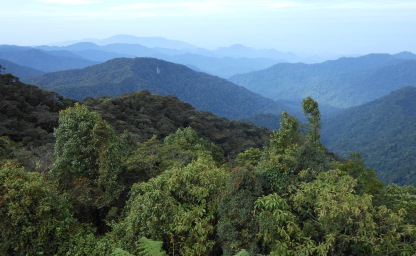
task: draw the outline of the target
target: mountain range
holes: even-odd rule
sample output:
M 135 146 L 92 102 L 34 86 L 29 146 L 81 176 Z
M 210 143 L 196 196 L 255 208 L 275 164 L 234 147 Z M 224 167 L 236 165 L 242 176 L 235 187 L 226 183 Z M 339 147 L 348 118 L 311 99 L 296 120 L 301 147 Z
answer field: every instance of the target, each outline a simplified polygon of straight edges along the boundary
M 233 75 L 264 69 L 277 63 L 286 62 L 308 61 L 304 58 L 299 57 L 292 53 L 281 52 L 273 49 L 257 49 L 238 44 L 211 50 L 198 47 L 185 42 L 158 37 L 139 37 L 128 35 L 117 35 L 103 39 L 85 39 L 47 45 L 28 47 L 23 47 L 7 45 L 0 45 L 0 58 L 45 72 L 50 72 L 84 67 L 95 64 L 107 61 L 114 58 L 125 57 L 129 58 L 140 57 L 151 57 L 186 65 L 197 71 L 201 71 L 224 78 L 227 78 Z
M 90 42 L 99 45 L 105 45 L 117 43 L 128 44 L 139 44 L 144 46 L 153 48 L 154 47 L 166 48 L 175 49 L 193 49 L 198 47 L 182 41 L 163 38 L 164 37 L 141 37 L 124 34 L 115 35 L 107 38 L 102 39 L 88 38 L 80 40 L 76 40 L 50 44 L 52 45 L 65 46 L 82 42 Z
M 48 53 L 38 49 L 32 47 L 28 47 L 5 45 L 0 45 L 0 58 L 14 63 L 18 65 L 27 67 L 44 72 L 49 72 L 86 67 L 97 63 L 97 62 L 88 60 L 76 55 L 66 51 L 57 51 Z
M 243 51 L 239 54 L 234 53 L 233 47 L 226 49 L 230 49 L 228 52 L 224 50 L 223 54 L 219 54 L 201 49 L 197 50 L 188 49 L 182 50 L 163 48 L 151 48 L 136 44 L 115 43 L 106 45 L 99 45 L 88 42 L 82 42 L 74 44 L 60 47 L 52 46 L 40 46 L 36 48 L 50 53 L 67 51 L 78 56 L 91 61 L 99 62 L 103 62 L 114 58 L 123 57 L 131 58 L 136 57 L 152 57 L 176 63 L 185 65 L 197 71 L 203 71 L 210 74 L 222 77 L 229 77 L 235 74 L 248 72 L 263 69 L 285 60 L 279 60 L 268 57 L 258 57 L 254 54 L 257 50 L 245 47 Z
M 187 109 L 191 105 L 156 97 L 171 95 L 190 104 L 199 110 L 208 111 L 223 117 L 248 121 L 272 129 L 277 129 L 280 113 L 285 110 L 303 120 L 300 111 L 301 100 L 309 95 L 318 101 L 323 118 L 322 141 L 329 150 L 344 157 L 358 150 L 368 165 L 376 170 L 379 177 L 384 183 L 416 184 L 414 176 L 415 164 L 413 157 L 416 153 L 413 128 L 416 124 L 415 119 L 416 86 L 416 55 L 409 52 L 394 54 L 373 54 L 357 57 L 347 57 L 315 64 L 295 63 L 272 64 L 282 61 L 276 58 L 283 55 L 276 51 L 254 49 L 240 45 L 208 50 L 177 42 L 155 38 L 143 43 L 140 38 L 121 36 L 100 41 L 76 42 L 68 45 L 28 47 L 0 45 L 0 64 L 7 69 L 2 72 L 20 76 L 23 81 L 77 100 L 82 100 L 112 121 L 113 126 L 134 129 L 134 118 L 152 125 L 141 131 L 143 137 L 160 130 L 159 136 L 166 136 L 164 130 L 172 132 L 178 121 L 171 118 L 175 111 L 163 109 L 168 105 L 174 109 L 174 105 L 185 106 L 179 109 Z M 192 114 L 190 110 L 186 110 L 186 115 L 206 116 L 206 120 L 196 125 L 217 131 L 210 139 L 220 144 L 227 137 L 233 137 L 228 128 L 232 126 L 220 124 L 222 119 L 213 118 L 210 113 Z M 141 112 L 147 106 L 133 103 L 137 101 L 146 102 L 154 107 L 150 115 Z M 222 148 L 228 152 L 238 147 L 238 143 L 228 143 Z M 28 133 L 43 134 L 42 130 L 29 126 Z M 118 113 L 124 110 L 134 117 L 131 121 L 126 114 L 122 120 Z M 233 76 L 227 80 L 216 76 L 227 77 L 239 72 L 249 72 Z M 184 125 L 194 122 L 181 117 Z M 17 106 L 2 101 L 3 106 Z M 286 54 L 286 59 L 297 57 Z M 264 134 L 264 130 L 252 130 Z M 131 109 L 134 104 L 141 107 Z M 34 109 L 43 110 L 40 105 Z M 117 109 L 116 114 L 111 113 L 113 109 Z M 160 103 L 153 105 L 153 100 Z M 9 113 L 9 108 L 4 110 Z
M 416 55 L 409 53 L 401 53 L 396 55 L 382 54 L 373 54 L 352 58 L 342 58 L 317 64 L 292 63 L 285 63 L 277 64 L 267 69 L 233 76 L 229 80 L 250 90 L 275 100 L 284 99 L 294 100 L 295 99 L 300 99 L 310 96 L 317 100 L 320 104 L 324 104 L 339 108 L 346 108 L 363 104 L 370 101 L 386 95 L 391 92 L 402 87 L 416 85 Z
M 158 95 L 173 95 L 184 101 L 193 105 L 196 109 L 213 112 L 217 115 L 233 119 L 238 119 L 261 113 L 271 113 L 279 115 L 284 110 L 290 111 L 284 105 L 261 96 L 233 83 L 218 77 L 195 71 L 185 66 L 152 58 L 118 58 L 109 61 L 82 69 L 54 72 L 27 79 L 26 82 L 37 85 L 48 90 L 55 91 L 66 97 L 81 100 L 87 97 L 114 96 L 142 90 L 147 90 Z

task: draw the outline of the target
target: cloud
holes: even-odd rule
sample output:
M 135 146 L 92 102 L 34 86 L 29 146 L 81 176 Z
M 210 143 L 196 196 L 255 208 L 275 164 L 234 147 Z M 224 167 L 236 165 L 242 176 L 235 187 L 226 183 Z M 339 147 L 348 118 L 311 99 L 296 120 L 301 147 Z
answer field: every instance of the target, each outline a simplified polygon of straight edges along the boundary
M 122 11 L 120 10 L 130 11 L 149 10 L 149 9 L 162 11 L 170 9 L 175 10 L 194 11 L 201 12 L 218 11 L 235 12 L 257 10 L 263 10 L 290 9 L 296 8 L 301 9 L 397 9 L 416 8 L 416 2 L 408 0 L 394 1 L 383 0 L 381 1 L 361 1 L 331 0 L 310 1 L 302 0 L 286 0 L 282 1 L 276 0 L 221 0 L 177 1 L 173 1 L 163 0 L 161 1 L 143 1 L 124 4 L 119 0 L 111 9 Z
M 100 3 L 96 0 L 36 0 L 39 2 L 47 4 L 64 5 L 84 5 L 95 4 Z

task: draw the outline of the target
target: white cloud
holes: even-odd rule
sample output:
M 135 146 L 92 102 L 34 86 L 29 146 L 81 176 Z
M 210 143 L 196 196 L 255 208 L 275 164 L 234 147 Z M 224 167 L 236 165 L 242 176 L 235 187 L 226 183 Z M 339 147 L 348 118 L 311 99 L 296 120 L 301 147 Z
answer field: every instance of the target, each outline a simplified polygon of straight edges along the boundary
M 95 0 L 36 0 L 39 2 L 47 4 L 64 5 L 81 5 L 96 4 L 99 2 Z
M 160 11 L 167 10 L 172 10 L 195 11 L 198 13 L 207 13 L 211 11 L 234 12 L 260 10 L 270 10 L 294 8 L 303 9 L 401 9 L 416 8 L 416 2 L 403 0 L 401 1 L 366 1 L 326 0 L 316 1 L 294 0 L 278 1 L 280 0 L 225 0 L 221 1 L 217 0 L 182 1 L 170 1 L 165 0 L 161 1 L 143 1 L 123 4 L 123 1 L 118 1 L 111 9 L 119 11 L 147 10 L 151 9 Z M 196 13 L 190 12 L 191 15 Z

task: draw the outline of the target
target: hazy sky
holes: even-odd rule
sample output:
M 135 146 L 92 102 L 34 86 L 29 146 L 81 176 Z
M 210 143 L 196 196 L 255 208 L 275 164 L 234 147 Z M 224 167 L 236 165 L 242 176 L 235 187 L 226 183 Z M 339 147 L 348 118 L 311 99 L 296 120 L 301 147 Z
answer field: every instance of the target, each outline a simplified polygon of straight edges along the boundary
M 105 38 L 117 34 L 128 34 L 138 36 L 157 36 L 184 41 L 201 47 L 212 48 L 239 43 L 256 48 L 274 48 L 280 50 L 316 54 L 327 52 L 345 54 L 380 52 L 394 53 L 406 50 L 416 52 L 416 0 L 399 0 L 385 1 L 373 0 L 361 1 L 327 0 L 318 1 L 308 0 L 289 0 L 285 1 L 273 0 L 192 0 L 175 1 L 169 0 L 5 0 L 0 0 L 0 44 L 36 45 L 87 38 Z

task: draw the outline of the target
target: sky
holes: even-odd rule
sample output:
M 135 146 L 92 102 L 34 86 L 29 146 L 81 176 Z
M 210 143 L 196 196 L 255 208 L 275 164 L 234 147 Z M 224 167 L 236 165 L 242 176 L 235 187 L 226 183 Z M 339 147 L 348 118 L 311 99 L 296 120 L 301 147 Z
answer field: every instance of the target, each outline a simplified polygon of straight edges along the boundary
M 228 46 L 236 43 L 257 48 L 271 48 L 286 52 L 313 54 L 340 54 L 395 53 L 403 51 L 411 51 L 416 53 L 416 0 L 373 0 L 361 1 L 329 0 L 316 1 L 312 0 L 226 0 L 222 1 L 212 0 L 185 0 L 181 1 L 161 0 L 0 0 L 0 44 L 31 45 L 40 45 L 71 40 L 80 40 L 86 38 L 102 39 L 118 34 L 126 34 L 145 37 L 157 36 L 187 42 L 200 47 L 211 49 Z

